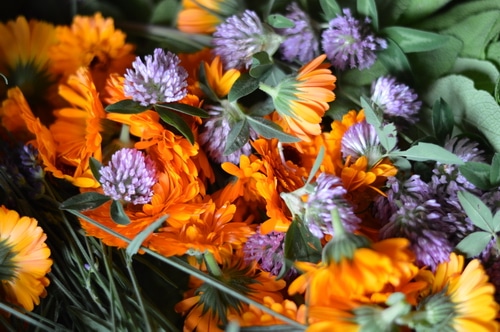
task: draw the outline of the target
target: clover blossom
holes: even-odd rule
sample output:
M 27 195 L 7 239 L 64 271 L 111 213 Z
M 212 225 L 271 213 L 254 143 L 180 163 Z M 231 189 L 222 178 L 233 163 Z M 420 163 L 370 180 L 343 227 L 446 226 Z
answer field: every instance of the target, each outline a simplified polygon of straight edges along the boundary
M 255 12 L 251 10 L 246 10 L 240 15 L 234 15 L 226 19 L 226 21 L 218 26 L 213 34 L 212 43 L 214 47 L 213 50 L 214 54 L 220 56 L 226 69 L 233 68 L 240 69 L 249 68 L 252 62 L 252 56 L 256 53 L 264 51 L 271 55 L 275 53 L 281 43 L 282 37 L 263 24 Z
M 358 229 L 361 221 L 354 213 L 353 206 L 343 196 L 348 192 L 342 185 L 341 179 L 333 174 L 321 173 L 317 179 L 315 187 L 308 197 L 305 207 L 304 220 L 307 224 L 312 234 L 321 239 L 325 234 L 334 235 L 334 230 L 332 220 L 331 211 L 337 208 L 344 229 L 348 232 L 352 232 Z
M 108 165 L 100 168 L 100 180 L 105 195 L 110 197 L 115 200 L 120 200 L 134 204 L 145 204 L 151 201 L 153 195 L 152 186 L 157 182 L 157 172 L 154 163 L 149 156 L 144 156 L 142 152 L 136 149 L 124 148 L 114 153 Z
M 256 262 L 258 263 L 260 268 L 264 271 L 269 272 L 273 275 L 277 276 L 282 269 L 284 257 L 284 243 L 285 233 L 273 231 L 267 234 L 260 234 L 260 226 L 254 235 L 249 238 L 245 244 L 243 249 L 244 255 L 244 259 L 247 263 Z
M 376 51 L 387 48 L 387 43 L 384 39 L 375 37 L 370 26 L 371 20 L 366 17 L 363 23 L 352 16 L 350 9 L 343 9 L 343 15 L 339 15 L 329 22 L 329 27 L 322 33 L 322 46 L 329 59 L 334 67 L 340 70 L 348 68 L 366 69 L 372 66 L 376 60 Z
M 284 59 L 291 62 L 295 60 L 298 60 L 303 63 L 310 61 L 319 55 L 319 43 L 316 32 L 314 31 L 311 20 L 308 14 L 303 11 L 294 1 L 286 7 L 288 13 L 284 15 L 294 23 L 294 27 L 288 28 L 278 29 L 278 32 L 285 38 L 280 47 L 280 50 Z
M 352 162 L 355 162 L 360 156 L 366 156 L 368 160 L 368 165 L 373 165 L 378 162 L 383 155 L 379 138 L 375 129 L 373 126 L 365 121 L 362 121 L 354 124 L 347 129 L 342 138 L 341 143 L 341 151 L 343 158 L 350 157 Z
M 124 91 L 125 96 L 130 97 L 135 101 L 140 103 L 142 106 L 146 106 L 157 103 L 179 101 L 187 95 L 187 80 L 188 74 L 185 68 L 180 65 L 180 60 L 177 55 L 159 48 L 156 48 L 153 55 L 146 55 L 143 62 L 139 56 L 132 64 L 133 70 L 129 68 L 125 72 Z
M 418 113 L 422 105 L 422 102 L 417 100 L 418 96 L 410 87 L 402 83 L 397 82 L 395 77 L 379 77 L 372 85 L 371 90 L 371 101 L 381 108 L 385 117 L 396 120 L 401 119 L 410 124 L 416 123 L 418 119 Z

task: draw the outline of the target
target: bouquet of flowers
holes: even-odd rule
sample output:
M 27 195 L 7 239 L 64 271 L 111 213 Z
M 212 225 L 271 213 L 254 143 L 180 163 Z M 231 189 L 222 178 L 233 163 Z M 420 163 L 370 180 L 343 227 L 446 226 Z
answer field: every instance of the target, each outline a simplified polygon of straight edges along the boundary
M 25 12 L 3 10 L 0 34 L 0 323 L 6 331 L 178 331 L 499 331 L 500 271 L 500 73 L 500 3 L 496 0 L 461 1 L 443 0 L 191 0 L 75 1 L 47 1 L 44 8 L 35 0 Z

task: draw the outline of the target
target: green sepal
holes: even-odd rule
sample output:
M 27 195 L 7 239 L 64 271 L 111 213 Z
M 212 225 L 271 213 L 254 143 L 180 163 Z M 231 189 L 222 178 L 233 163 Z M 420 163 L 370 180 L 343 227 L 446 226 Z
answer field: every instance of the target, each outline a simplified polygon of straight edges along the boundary
M 321 252 L 322 248 L 320 240 L 312 234 L 306 225 L 300 218 L 296 217 L 292 222 L 287 230 L 284 242 L 284 264 L 277 278 L 283 278 L 295 261 L 318 263 L 321 259 Z
M 100 171 L 102 165 L 98 160 L 93 157 L 90 157 L 89 160 L 89 166 L 92 173 L 95 179 L 99 182 L 100 182 L 100 176 L 101 178 Z
M 126 225 L 130 223 L 130 219 L 126 213 L 121 202 L 116 200 L 113 200 L 110 209 L 110 214 L 113 221 L 118 224 L 122 225 Z
M 465 237 L 456 245 L 455 249 L 461 253 L 465 254 L 469 258 L 478 256 L 487 246 L 493 238 L 492 234 L 488 232 L 482 231 L 477 231 L 469 234 Z
M 268 139 L 275 138 L 284 143 L 288 143 L 299 142 L 300 139 L 292 135 L 283 132 L 282 128 L 275 123 L 269 120 L 263 118 L 247 116 L 247 119 L 250 126 L 253 129 L 260 135 Z
M 249 126 L 248 122 L 244 118 L 242 120 L 232 123 L 230 127 L 231 128 L 226 139 L 226 143 L 225 148 L 223 154 L 225 155 L 229 155 L 241 148 L 245 144 L 247 143 L 250 135 Z
M 383 29 L 380 33 L 384 34 L 398 45 L 404 53 L 422 52 L 431 51 L 440 48 L 446 43 L 447 43 L 450 37 L 443 35 L 426 31 L 420 30 L 397 26 L 391 26 Z
M 158 107 L 158 105 L 153 106 L 160 116 L 161 119 L 166 123 L 172 126 L 178 130 L 191 144 L 194 144 L 195 138 L 194 140 L 194 135 L 191 130 L 191 129 L 182 117 L 168 109 L 163 107 Z
M 444 142 L 448 136 L 450 138 L 454 127 L 454 119 L 452 111 L 448 104 L 441 97 L 435 101 L 432 110 L 432 123 L 435 137 L 437 138 L 439 142 Z
M 469 161 L 462 165 L 458 168 L 462 175 L 471 183 L 475 186 L 482 190 L 487 190 L 491 188 L 490 177 L 490 172 L 492 168 L 489 164 L 484 163 L 480 162 Z
M 377 8 L 375 0 L 357 0 L 356 5 L 358 14 L 366 16 L 370 18 L 375 31 L 377 31 L 379 27 Z
M 80 211 L 91 210 L 96 208 L 111 200 L 111 198 L 105 195 L 95 192 L 84 192 L 71 197 L 61 203 L 59 207 L 62 210 L 75 210 Z
M 276 28 L 291 28 L 295 26 L 295 23 L 291 20 L 284 16 L 280 14 L 272 14 L 267 17 L 267 23 L 273 27 Z
M 139 103 L 135 101 L 129 99 L 125 99 L 117 102 L 113 104 L 107 106 L 105 109 L 106 112 L 122 114 L 136 114 L 141 113 L 147 110 L 151 107 L 150 105 L 146 106 L 143 106 Z
M 178 103 L 167 103 L 163 104 L 155 104 L 154 106 L 155 110 L 161 109 L 172 110 L 185 114 L 193 116 L 197 116 L 203 118 L 208 118 L 209 114 L 204 110 L 203 109 L 186 104 Z
M 234 102 L 243 97 L 248 95 L 258 89 L 259 85 L 259 80 L 253 77 L 248 73 L 243 73 L 234 83 L 228 95 L 228 102 Z
M 126 254 L 127 258 L 131 261 L 133 256 L 138 252 L 143 243 L 146 239 L 148 237 L 164 223 L 170 215 L 165 215 L 160 217 L 135 236 L 133 240 L 129 243 L 126 249 Z

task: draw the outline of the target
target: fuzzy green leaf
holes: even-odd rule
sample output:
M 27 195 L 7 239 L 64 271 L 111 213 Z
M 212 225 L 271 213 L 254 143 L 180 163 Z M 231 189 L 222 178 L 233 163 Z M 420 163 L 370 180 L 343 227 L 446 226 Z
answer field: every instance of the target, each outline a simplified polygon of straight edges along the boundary
M 267 21 L 268 24 L 275 28 L 291 28 L 295 26 L 295 23 L 291 20 L 284 16 L 279 14 L 272 14 L 268 16 Z
M 491 167 L 489 164 L 478 162 L 469 161 L 463 165 L 459 166 L 459 170 L 466 179 L 471 183 L 480 189 L 487 190 L 491 188 L 490 177 L 490 171 Z
M 444 43 L 446 43 L 450 37 L 443 35 L 426 31 L 420 30 L 397 26 L 385 27 L 381 32 L 396 43 L 405 53 L 420 52 L 431 51 L 442 47 Z
M 435 161 L 440 162 L 446 164 L 450 164 L 461 165 L 465 163 L 457 156 L 451 152 L 440 146 L 433 144 L 424 142 L 420 142 L 404 151 L 394 151 L 389 154 L 390 157 L 404 157 L 410 160 L 417 161 Z
M 82 211 L 94 209 L 98 207 L 111 200 L 110 197 L 104 195 L 96 192 L 83 192 L 85 193 L 78 194 L 69 198 L 61 203 L 59 208 L 63 210 L 73 210 Z
M 378 20 L 378 15 L 375 0 L 357 0 L 356 5 L 357 3 L 357 10 L 358 14 L 366 16 L 370 18 L 371 18 L 372 24 L 375 30 L 378 30 L 379 25 Z
M 193 116 L 197 116 L 203 118 L 207 118 L 209 117 L 208 113 L 204 110 L 200 108 L 185 104 L 179 103 L 168 103 L 164 104 L 155 104 L 154 106 L 155 110 L 161 109 L 170 110 L 176 111 L 181 113 Z
M 342 13 L 341 8 L 338 4 L 336 0 L 320 0 L 320 5 L 323 11 L 324 17 L 326 21 L 329 21 L 334 18 L 338 15 Z
M 411 68 L 410 63 L 406 55 L 396 42 L 395 42 L 389 38 L 387 40 L 387 48 L 383 50 L 378 52 L 378 58 L 387 69 L 391 73 L 411 73 Z
M 499 105 L 500 103 L 500 76 L 499 76 L 495 84 L 494 92 L 494 96 L 495 100 Z
M 481 90 L 489 91 L 493 91 L 498 78 L 500 78 L 500 73 L 496 66 L 492 62 L 488 61 L 475 59 L 465 58 L 457 58 L 454 65 L 450 70 L 450 74 L 457 74 L 465 76 L 469 78 L 474 81 L 474 85 L 476 89 Z
M 410 3 L 403 15 L 403 19 L 410 21 L 415 21 L 427 16 L 437 11 L 453 0 L 421 0 L 415 1 L 410 1 Z
M 469 192 L 465 191 L 458 191 L 458 197 L 459 201 L 467 215 L 476 226 L 485 231 L 490 233 L 490 234 L 494 233 L 493 221 L 493 217 L 491 212 L 488 206 L 486 206 L 484 202 L 482 202 L 480 198 Z
M 229 155 L 239 149 L 248 142 L 249 136 L 250 135 L 248 122 L 244 119 L 242 120 L 231 124 L 229 133 L 226 140 L 225 148 L 223 154 L 225 155 Z
M 479 231 L 478 232 L 474 232 L 468 235 L 464 238 L 456 245 L 456 249 L 460 252 L 466 254 L 467 258 L 478 256 L 486 247 L 492 239 L 492 234 L 487 232 Z
M 161 119 L 166 123 L 172 126 L 178 130 L 191 144 L 194 144 L 194 137 L 193 133 L 191 129 L 181 116 L 180 116 L 174 112 L 163 107 L 159 107 L 159 105 L 153 106 L 160 116 Z
M 493 217 L 493 219 L 491 225 L 492 226 L 495 233 L 496 233 L 500 232 L 500 212 L 497 212 Z
M 145 240 L 157 229 L 166 221 L 169 216 L 165 215 L 160 217 L 148 226 L 138 234 L 135 237 L 128 245 L 126 249 L 126 254 L 128 259 L 132 261 L 132 256 L 136 254 L 139 250 Z
M 126 225 L 130 223 L 130 219 L 126 213 L 121 202 L 119 201 L 113 200 L 110 209 L 110 214 L 113 221 L 118 224 L 122 225 Z
M 494 99 L 492 95 L 484 91 L 475 89 L 473 81 L 463 76 L 455 75 L 450 75 L 439 79 L 429 87 L 427 92 L 423 96 L 424 101 L 428 103 L 432 103 L 438 98 L 443 98 L 450 106 L 454 114 L 455 123 L 471 130 L 477 130 L 487 138 L 489 142 L 497 152 L 500 152 L 500 136 L 498 132 L 500 125 L 500 106 Z
M 151 106 L 143 106 L 141 105 L 137 102 L 129 99 L 125 99 L 117 102 L 113 104 L 107 106 L 105 109 L 106 112 L 124 114 L 136 114 L 141 113 L 151 108 L 149 107 Z
M 93 157 L 90 157 L 89 162 L 89 166 L 94 177 L 99 183 L 100 181 L 100 170 L 102 166 L 102 165 L 98 160 Z
M 253 77 L 248 73 L 243 73 L 234 83 L 228 95 L 228 102 L 234 102 L 243 97 L 248 95 L 256 90 L 259 86 L 259 80 Z
M 291 143 L 300 141 L 300 139 L 284 132 L 278 125 L 271 121 L 263 118 L 258 117 L 254 117 L 248 116 L 247 119 L 250 126 L 253 129 L 260 135 L 268 139 L 272 138 L 276 138 L 284 143 Z
M 434 134 L 439 141 L 442 142 L 448 137 L 450 137 L 454 127 L 454 121 L 453 114 L 448 104 L 444 100 L 440 98 L 434 102 L 432 113 L 432 123 L 434 131 Z

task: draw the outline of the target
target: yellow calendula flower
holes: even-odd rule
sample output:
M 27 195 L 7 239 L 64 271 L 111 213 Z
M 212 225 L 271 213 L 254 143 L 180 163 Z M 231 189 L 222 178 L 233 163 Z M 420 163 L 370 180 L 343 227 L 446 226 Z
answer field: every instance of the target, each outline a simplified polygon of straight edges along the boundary
M 0 299 L 22 307 L 29 311 L 33 310 L 34 306 L 40 304 L 40 297 L 46 296 L 46 288 L 49 284 L 49 279 L 45 276 L 50 270 L 52 263 L 50 257 L 50 251 L 45 242 L 47 237 L 35 219 L 25 216 L 21 217 L 16 211 L 10 210 L 4 206 L 0 206 L 0 277 L 1 281 L 0 286 Z

